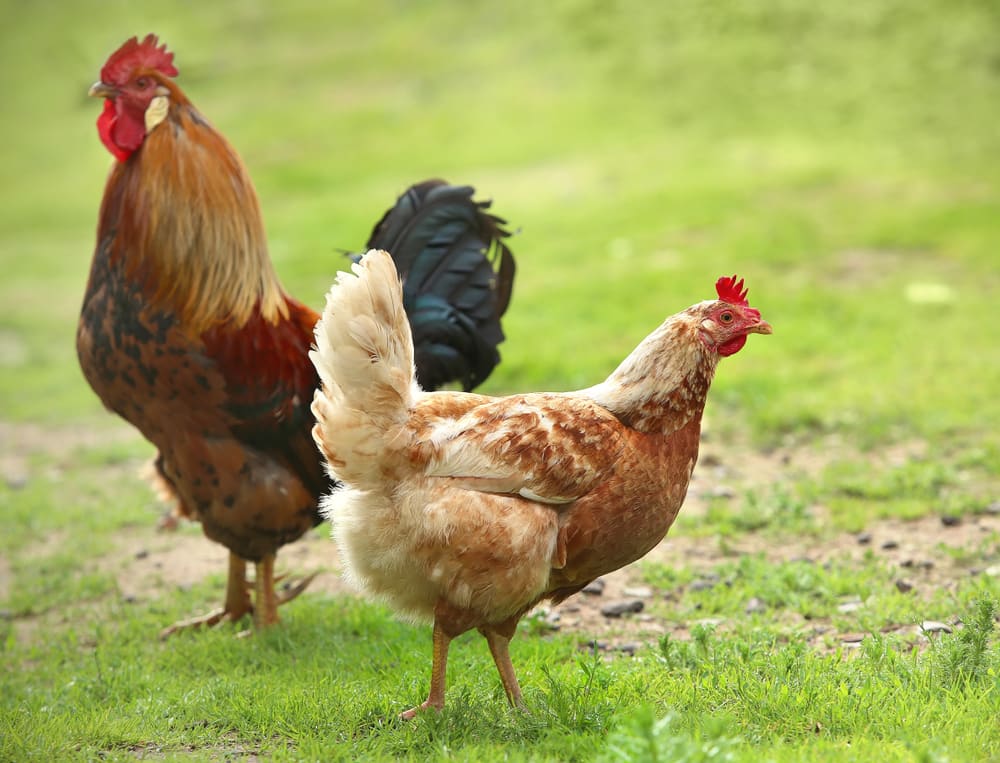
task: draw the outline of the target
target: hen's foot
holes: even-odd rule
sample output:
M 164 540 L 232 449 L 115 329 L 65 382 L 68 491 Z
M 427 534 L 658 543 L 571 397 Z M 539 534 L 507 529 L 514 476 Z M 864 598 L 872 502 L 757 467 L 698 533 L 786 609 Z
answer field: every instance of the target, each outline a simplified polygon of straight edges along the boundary
M 430 709 L 437 711 L 441 711 L 443 708 L 443 702 L 440 704 L 433 703 L 429 700 L 425 700 L 421 705 L 400 713 L 398 717 L 403 720 L 411 720 L 417 716 L 420 713 Z

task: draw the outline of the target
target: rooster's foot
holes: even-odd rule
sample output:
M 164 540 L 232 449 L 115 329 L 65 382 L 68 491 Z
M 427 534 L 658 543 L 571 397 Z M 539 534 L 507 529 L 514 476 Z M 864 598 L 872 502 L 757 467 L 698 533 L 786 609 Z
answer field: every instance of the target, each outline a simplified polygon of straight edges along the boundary
M 220 609 L 203 616 L 199 616 L 179 621 L 164 629 L 159 633 L 160 639 L 165 639 L 182 631 L 206 627 L 213 627 L 222 623 L 237 622 L 253 610 L 248 605 L 244 610 L 234 610 Z

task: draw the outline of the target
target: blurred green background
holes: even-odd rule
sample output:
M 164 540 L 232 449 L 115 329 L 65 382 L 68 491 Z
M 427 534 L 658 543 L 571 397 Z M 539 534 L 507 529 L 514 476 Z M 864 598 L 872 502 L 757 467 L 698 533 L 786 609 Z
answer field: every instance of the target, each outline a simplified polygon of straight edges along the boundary
M 1000 341 L 993 317 L 1000 292 L 1000 27 L 996 2 L 981 0 L 815 4 L 788 0 L 648 3 L 640 0 L 485 3 L 347 2 L 3 2 L 0 78 L 5 101 L 0 149 L 0 394 L 4 420 L 63 426 L 113 426 L 77 370 L 73 338 L 109 157 L 93 128 L 100 104 L 84 96 L 106 57 L 128 36 L 154 31 L 175 51 L 181 87 L 244 156 L 260 193 L 274 261 L 290 293 L 316 308 L 342 261 L 340 249 L 361 247 L 373 222 L 409 183 L 432 175 L 474 185 L 520 233 L 512 242 L 520 268 L 500 365 L 485 390 L 566 389 L 599 381 L 663 317 L 708 297 L 719 274 L 745 275 L 752 299 L 777 330 L 722 365 L 710 405 L 715 427 L 770 443 L 840 433 L 863 447 L 915 437 L 976 451 L 996 470 L 1000 423 Z
M 511 242 L 519 267 L 499 366 L 482 390 L 492 393 L 583 387 L 599 381 L 664 317 L 712 295 L 716 277 L 737 273 L 747 278 L 751 301 L 776 328 L 721 364 L 707 408 L 707 449 L 696 476 L 757 483 L 741 495 L 710 497 L 707 511 L 684 511 L 672 539 L 715 538 L 724 557 L 748 538 L 780 555 L 789 539 L 821 549 L 859 547 L 850 532 L 921 516 L 934 543 L 935 513 L 973 525 L 1000 497 L 1000 156 L 1000 7 L 995 0 L 870 0 L 850 4 L 762 0 L 483 2 L 228 0 L 220 2 L 0 0 L 0 505 L 6 514 L 0 537 L 0 758 L 133 760 L 137 757 L 352 759 L 365 754 L 413 759 L 589 759 L 606 753 L 607 730 L 646 703 L 681 720 L 660 726 L 668 758 L 759 760 L 970 760 L 996 753 L 996 645 L 987 650 L 993 610 L 984 609 L 980 652 L 965 651 L 964 635 L 918 657 L 904 643 L 866 637 L 859 660 L 816 652 L 805 641 L 818 620 L 789 619 L 784 608 L 744 617 L 742 596 L 791 587 L 795 607 L 840 632 L 964 617 L 972 596 L 996 596 L 997 576 L 968 573 L 997 563 L 996 531 L 965 547 L 939 549 L 937 569 L 953 572 L 950 582 L 908 595 L 895 584 L 899 572 L 875 552 L 832 568 L 760 557 L 739 562 L 745 581 L 692 597 L 686 604 L 731 617 L 732 634 L 693 629 L 690 645 L 664 641 L 631 660 L 583 659 L 572 636 L 517 639 L 515 659 L 538 715 L 507 717 L 483 640 L 471 638 L 452 658 L 458 693 L 450 714 L 406 728 L 386 720 L 425 689 L 429 631 L 401 625 L 379 606 L 312 591 L 293 605 L 282 629 L 241 643 L 223 629 L 163 645 L 150 638 L 162 625 L 219 599 L 223 571 L 181 591 L 169 575 L 137 599 L 124 597 L 118 580 L 137 558 L 200 530 L 153 537 L 158 504 L 134 472 L 152 451 L 126 424 L 106 413 L 79 373 L 74 336 L 110 157 L 95 134 L 100 104 L 85 95 L 108 55 L 130 36 L 155 32 L 175 51 L 181 88 L 241 153 L 258 187 L 276 268 L 290 294 L 318 309 L 346 250 L 360 248 L 383 211 L 410 183 L 432 176 L 474 185 L 519 232 Z M 667 592 L 697 575 L 691 568 L 642 567 Z M 869 608 L 843 615 L 838 596 L 847 591 L 865 595 Z M 681 620 L 699 616 L 669 598 L 656 611 Z M 735 732 L 746 735 L 739 758 L 726 748 Z M 300 543 L 281 557 L 294 570 Z

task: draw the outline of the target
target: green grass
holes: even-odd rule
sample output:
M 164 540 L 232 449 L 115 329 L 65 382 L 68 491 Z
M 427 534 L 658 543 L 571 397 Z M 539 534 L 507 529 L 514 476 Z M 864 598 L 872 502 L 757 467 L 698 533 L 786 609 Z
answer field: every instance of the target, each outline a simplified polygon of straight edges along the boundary
M 317 600 L 297 609 L 280 631 L 237 642 L 225 630 L 184 636 L 165 645 L 148 638 L 157 618 L 178 612 L 170 601 L 166 611 L 135 612 L 120 604 L 70 609 L 67 618 L 83 617 L 14 657 L 9 639 L 3 657 L 9 672 L 0 715 L 0 751 L 6 759 L 125 760 L 142 751 L 207 760 L 262 754 L 277 760 L 354 759 L 360 758 L 577 760 L 615 757 L 615 750 L 653 746 L 669 759 L 706 760 L 708 745 L 722 748 L 736 760 L 754 760 L 762 749 L 775 760 L 861 759 L 877 751 L 891 760 L 914 760 L 946 753 L 963 761 L 997 754 L 996 731 L 988 726 L 1000 699 L 999 653 L 992 631 L 996 605 L 968 603 L 965 631 L 935 641 L 922 636 L 925 652 L 910 651 L 889 637 L 871 635 L 856 654 L 816 653 L 796 640 L 778 639 L 771 628 L 748 628 L 727 637 L 696 627 L 691 641 L 662 640 L 629 659 L 609 661 L 578 651 L 571 638 L 524 639 L 515 646 L 531 714 L 507 711 L 482 639 L 462 637 L 452 651 L 450 707 L 442 714 L 403 724 L 393 717 L 400 708 L 421 698 L 427 671 L 428 633 L 398 624 L 384 611 L 350 600 Z
M 221 579 L 128 604 L 116 589 L 114 539 L 154 522 L 159 509 L 134 473 L 150 451 L 105 413 L 77 370 L 73 337 L 109 158 L 93 130 L 99 106 L 84 95 L 108 53 L 128 35 L 157 31 L 176 52 L 182 88 L 242 153 L 258 186 L 275 264 L 289 292 L 317 308 L 342 261 L 338 250 L 359 247 L 381 212 L 408 183 L 431 175 L 474 184 L 517 229 L 518 283 L 504 326 L 503 362 L 483 389 L 494 393 L 585 386 L 602 378 L 663 317 L 711 295 L 715 277 L 739 271 L 775 332 L 722 364 L 708 406 L 711 443 L 736 460 L 741 448 L 812 454 L 817 469 L 791 469 L 774 485 L 756 485 L 681 521 L 675 531 L 732 543 L 751 531 L 779 543 L 799 534 L 818 544 L 875 520 L 983 512 L 996 498 L 1000 479 L 1000 340 L 991 320 L 1000 294 L 1000 64 L 996 44 L 1000 18 L 990 0 L 810 4 L 791 0 L 666 3 L 559 0 L 553 3 L 242 3 L 0 2 L 0 82 L 6 103 L 0 127 L 0 419 L 20 441 L 0 444 L 0 610 L 0 760 L 163 758 L 593 760 L 1000 760 L 1000 654 L 982 603 L 1000 598 L 996 577 L 978 576 L 918 597 L 897 592 L 891 571 L 874 558 L 824 567 L 754 558 L 727 561 L 713 572 L 733 583 L 657 605 L 669 617 L 724 619 L 717 631 L 696 628 L 691 641 L 647 645 L 636 658 L 607 661 L 581 653 L 574 638 L 532 635 L 514 642 L 531 715 L 507 713 L 487 651 L 479 638 L 463 638 L 453 652 L 448 712 L 403 725 L 393 717 L 425 692 L 430 636 L 360 602 L 308 595 L 291 606 L 281 631 L 243 642 L 222 631 L 155 643 L 158 627 L 217 599 Z M 807 647 L 802 612 L 833 627 L 876 632 L 852 653 Z M 932 640 L 877 632 L 928 618 L 965 619 L 966 629 Z M 997 561 L 995 539 L 949 552 L 970 567 Z M 683 589 L 699 571 L 642 569 L 665 590 Z M 921 457 L 883 458 L 886 448 L 923 442 Z M 846 616 L 836 609 L 845 596 L 862 596 L 864 608 Z M 750 595 L 766 602 L 764 614 L 744 613 Z

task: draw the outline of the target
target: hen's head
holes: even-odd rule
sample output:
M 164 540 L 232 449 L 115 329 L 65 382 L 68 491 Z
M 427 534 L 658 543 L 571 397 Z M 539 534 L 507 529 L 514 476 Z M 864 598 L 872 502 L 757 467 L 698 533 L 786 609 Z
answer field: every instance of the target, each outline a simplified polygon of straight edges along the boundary
M 772 330 L 770 324 L 763 320 L 759 311 L 750 307 L 747 300 L 748 290 L 744 288 L 744 281 L 735 276 L 729 277 L 722 277 L 715 283 L 719 299 L 698 305 L 700 338 L 707 345 L 715 349 L 722 356 L 728 356 L 736 353 L 743 347 L 750 333 L 771 334 Z
M 149 34 L 141 42 L 133 36 L 110 56 L 100 72 L 101 79 L 90 88 L 89 95 L 106 99 L 103 111 L 97 122 L 99 135 L 102 142 L 119 161 L 124 161 L 139 148 L 149 131 L 165 118 L 169 104 L 169 97 L 178 92 L 171 79 L 179 73 L 173 63 L 173 53 L 167 51 L 165 44 L 159 45 L 156 35 Z

